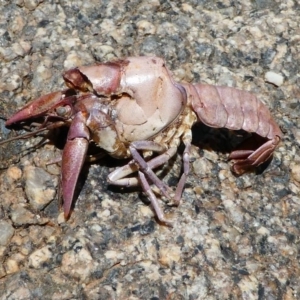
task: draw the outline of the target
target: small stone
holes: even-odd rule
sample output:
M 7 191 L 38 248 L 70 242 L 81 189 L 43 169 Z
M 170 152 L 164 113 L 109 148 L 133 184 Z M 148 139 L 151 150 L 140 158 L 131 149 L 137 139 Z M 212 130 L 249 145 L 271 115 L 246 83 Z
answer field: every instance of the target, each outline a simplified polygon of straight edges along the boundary
M 63 255 L 62 259 L 61 268 L 62 272 L 68 276 L 69 277 L 71 277 L 84 281 L 89 277 L 93 270 L 93 267 L 96 267 L 96 264 L 94 263 L 92 258 L 90 254 L 86 249 L 82 248 L 77 254 L 73 251 L 69 251 Z
M 2 220 L 0 222 L 0 246 L 4 246 L 8 244 L 14 233 L 14 229 L 12 225 L 9 222 Z
M 52 75 L 52 74 L 49 68 L 43 64 L 40 64 L 37 69 L 37 74 L 39 81 L 44 82 L 50 79 Z
M 207 236 L 206 245 L 204 250 L 207 260 L 212 263 L 218 263 L 220 257 L 221 258 L 222 256 L 221 250 L 220 248 L 220 244 L 218 240 Z
M 65 69 L 69 69 L 83 65 L 83 62 L 81 58 L 76 52 L 72 51 L 71 51 L 66 58 L 66 60 L 64 62 L 64 67 Z
M 11 209 L 10 217 L 12 221 L 14 226 L 18 226 L 32 224 L 38 224 L 40 225 L 45 224 L 49 222 L 49 220 L 50 219 L 41 217 L 32 213 L 27 209 L 20 205 L 13 205 L 12 204 Z
M 295 138 L 295 140 L 300 146 L 300 129 L 296 128 L 292 128 L 292 132 Z
M 14 43 L 12 46 L 13 51 L 19 56 L 24 56 L 25 54 L 25 52 L 21 44 L 19 43 Z
M 196 174 L 201 177 L 208 177 L 211 172 L 212 168 L 212 164 L 208 159 L 204 158 L 198 158 L 200 159 L 196 159 L 193 163 L 193 169 L 195 173 Z
M 239 281 L 238 285 L 242 293 L 244 299 L 255 299 L 257 298 L 257 294 L 259 283 L 256 277 L 249 275 L 251 276 L 244 277 Z
M 34 157 L 34 162 L 35 166 L 39 167 L 45 170 L 52 175 L 60 175 L 61 171 L 61 166 L 60 168 L 59 164 L 61 161 L 61 156 L 60 154 L 56 154 L 55 148 L 51 145 L 47 145 L 45 148 L 40 151 L 38 156 Z
M 7 172 L 7 176 L 11 178 L 13 180 L 11 181 L 16 181 L 20 179 L 22 175 L 22 173 L 21 169 L 15 166 L 12 166 L 8 168 Z
M 124 258 L 124 253 L 119 251 L 110 250 L 105 253 L 105 257 L 110 260 L 115 259 L 120 259 Z
M 2 61 L 6 61 L 7 62 L 11 61 L 17 57 L 17 54 L 13 51 L 11 47 L 7 48 L 5 47 L 0 47 L 0 58 Z M 5 89 L 4 87 L 3 89 Z
M 26 287 L 22 286 L 18 285 L 16 285 L 7 292 L 4 295 L 3 299 L 31 299 L 32 297 L 30 290 Z
M 173 246 L 169 248 L 162 248 L 160 251 L 160 257 L 159 262 L 163 265 L 169 267 L 171 267 L 173 263 L 176 263 L 180 261 L 181 253 L 180 247 L 176 246 L 173 245 Z
M 236 81 L 233 75 L 233 74 L 230 73 L 227 68 L 223 68 L 222 72 L 219 77 L 218 80 L 217 84 L 223 86 L 227 86 L 232 87 L 236 86 Z
M 261 226 L 257 231 L 258 234 L 263 235 L 269 235 L 270 233 L 270 231 L 265 227 Z
M 0 257 L 3 257 L 5 255 L 5 251 L 7 250 L 5 246 L 0 246 Z
M 294 179 L 299 183 L 300 183 L 300 165 L 298 164 L 296 164 L 292 166 L 291 169 L 291 174 Z
M 228 170 L 220 170 L 219 174 L 218 175 L 219 179 L 222 181 L 226 179 L 227 177 L 228 179 Z
M 17 16 L 16 16 L 10 20 L 10 28 L 14 33 L 18 33 L 21 32 L 26 24 L 26 16 L 19 15 Z
M 17 207 L 16 209 L 12 209 L 11 216 L 12 222 L 13 220 L 14 225 L 18 226 L 26 224 L 31 224 L 36 223 L 32 221 L 35 219 L 35 215 L 33 214 L 28 210 L 23 207 Z
M 149 218 L 153 217 L 153 211 L 150 206 L 143 205 L 139 205 L 141 206 L 138 206 L 139 211 L 143 217 L 144 218 Z
M 116 57 L 114 53 L 114 49 L 115 50 L 112 46 L 108 45 L 104 45 L 100 43 L 94 43 L 92 46 L 93 55 L 100 61 L 107 61 L 115 59 Z
M 183 3 L 182 6 L 183 11 L 187 13 L 187 12 L 192 13 L 194 9 L 193 6 L 190 5 L 186 3 Z
M 37 0 L 24 0 L 24 6 L 29 10 L 34 10 L 38 5 L 41 1 Z
M 7 274 L 12 274 L 17 272 L 18 270 L 19 272 L 19 267 L 17 262 L 16 261 L 12 259 L 8 259 L 5 263 L 5 269 Z
M 22 47 L 24 52 L 26 53 L 24 54 L 28 54 L 28 53 L 31 49 L 32 47 L 30 43 L 26 41 L 21 40 L 20 43 L 21 47 Z
M 5 89 L 9 91 L 13 91 L 17 89 L 21 86 L 22 81 L 19 75 L 15 74 L 12 74 L 8 79 L 6 82 L 5 87 Z
M 156 30 L 155 26 L 148 21 L 144 20 L 140 20 L 142 21 L 137 22 L 138 32 L 141 34 L 146 35 L 151 34 L 155 34 Z
M 0 265 L 0 279 L 6 276 L 6 272 L 4 266 L 2 265 Z
M 218 159 L 218 154 L 216 152 L 203 149 L 205 150 L 203 150 L 204 154 L 204 157 L 213 162 L 216 162 Z
M 58 215 L 57 220 L 58 224 L 62 224 L 66 222 L 66 220 L 64 216 L 64 212 L 62 212 Z
M 48 203 L 52 201 L 55 195 L 55 181 L 54 177 L 42 169 L 31 166 L 26 166 L 24 172 L 24 176 L 26 181 L 25 190 L 27 196 L 31 204 L 35 209 L 40 210 L 44 208 Z
M 283 84 L 284 80 L 283 76 L 280 74 L 276 73 L 272 71 L 270 71 L 265 74 L 265 78 L 266 82 L 272 83 L 273 84 L 277 86 L 281 86 Z
M 44 247 L 35 251 L 30 255 L 29 260 L 29 265 L 34 268 L 37 269 L 41 268 L 45 262 L 49 261 L 52 256 L 52 253 L 47 246 Z

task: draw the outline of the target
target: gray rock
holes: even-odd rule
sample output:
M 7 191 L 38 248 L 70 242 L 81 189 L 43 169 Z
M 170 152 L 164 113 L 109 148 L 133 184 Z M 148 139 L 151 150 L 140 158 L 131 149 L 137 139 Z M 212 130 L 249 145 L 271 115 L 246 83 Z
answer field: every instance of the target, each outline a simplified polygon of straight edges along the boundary
M 175 1 L 142 0 L 120 1 L 113 0 L 67 1 L 12 0 L 0 2 L 0 140 L 15 136 L 19 127 L 4 128 L 5 118 L 33 99 L 49 92 L 66 89 L 61 74 L 68 68 L 78 64 L 86 65 L 101 61 L 143 54 L 163 56 L 176 80 L 230 85 L 254 92 L 268 106 L 284 133 L 284 137 L 270 164 L 252 173 L 237 177 L 231 173 L 228 155 L 243 138 L 243 132 L 231 132 L 210 128 L 200 124 L 193 129 L 193 149 L 191 157 L 191 169 L 180 206 L 175 207 L 159 198 L 161 206 L 168 217 L 174 220 L 175 226 L 171 229 L 158 223 L 146 197 L 137 189 L 118 188 L 107 185 L 107 174 L 117 166 L 122 166 L 125 162 L 106 157 L 93 164 L 86 163 L 81 174 L 74 199 L 74 209 L 68 222 L 59 213 L 60 202 L 58 198 L 59 165 L 48 166 L 49 161 L 60 156 L 68 129 L 55 129 L 45 136 L 16 141 L 0 146 L 0 214 L 6 235 L 0 234 L 4 246 L 0 246 L 1 256 L 5 258 L 0 268 L 0 299 L 265 299 L 296 299 L 300 293 L 299 242 L 299 127 L 299 100 L 300 96 L 299 65 L 300 58 L 299 41 L 300 7 L 298 1 L 248 0 L 233 1 L 199 0 Z M 175 189 L 182 168 L 180 148 L 173 161 L 160 172 L 164 181 Z M 284 77 L 283 85 L 276 86 L 265 81 L 265 74 L 271 70 Z
M 14 229 L 12 225 L 8 222 L 4 220 L 1 220 L 0 223 L 0 246 L 5 246 L 7 245 L 14 234 Z
M 30 166 L 26 166 L 24 172 L 25 183 L 26 183 L 25 187 L 25 191 L 28 198 L 30 202 L 34 209 L 39 210 L 43 209 L 49 202 L 53 200 L 56 193 L 56 191 L 54 188 L 57 179 L 42 169 L 41 168 L 37 168 Z

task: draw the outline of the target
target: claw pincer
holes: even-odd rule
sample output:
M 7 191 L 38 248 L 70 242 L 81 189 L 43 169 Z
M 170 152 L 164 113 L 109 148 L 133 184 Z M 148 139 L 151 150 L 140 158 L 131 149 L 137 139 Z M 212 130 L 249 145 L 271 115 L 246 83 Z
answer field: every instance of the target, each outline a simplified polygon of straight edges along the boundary
M 140 185 L 148 196 L 159 220 L 168 224 L 171 223 L 165 218 L 150 185 L 156 186 L 162 195 L 179 203 L 189 171 L 189 160 L 192 138 L 191 128 L 197 122 L 201 122 L 211 127 L 223 127 L 233 130 L 242 129 L 257 135 L 261 138 L 246 142 L 229 155 L 234 162 L 232 169 L 235 173 L 240 174 L 267 161 L 272 155 L 282 136 L 281 132 L 266 106 L 253 95 L 247 92 L 227 87 L 220 87 L 204 84 L 180 84 L 175 82 L 162 59 L 155 57 L 130 57 L 123 60 L 76 68 L 66 71 L 63 76 L 68 89 L 44 95 L 28 104 L 6 121 L 7 126 L 35 118 L 43 118 L 41 126 L 48 129 L 66 124 L 69 128 L 66 144 L 63 150 L 62 159 L 61 183 L 64 213 L 66 220 L 70 214 L 76 184 L 87 154 L 89 142 L 93 141 L 110 156 L 120 159 L 133 158 L 130 162 L 109 174 L 108 180 L 111 184 L 123 186 Z M 181 141 L 185 146 L 183 158 L 183 172 L 175 193 L 156 175 L 155 169 L 167 163 L 176 153 Z

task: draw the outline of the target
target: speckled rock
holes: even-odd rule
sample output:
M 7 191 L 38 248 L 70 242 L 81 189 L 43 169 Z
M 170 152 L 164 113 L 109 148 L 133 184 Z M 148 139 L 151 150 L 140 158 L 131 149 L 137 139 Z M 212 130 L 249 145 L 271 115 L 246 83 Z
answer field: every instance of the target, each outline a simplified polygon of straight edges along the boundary
M 179 81 L 228 85 L 254 92 L 269 108 L 285 135 L 270 164 L 237 178 L 231 173 L 228 155 L 245 137 L 245 133 L 209 128 L 200 123 L 194 127 L 190 172 L 179 208 L 159 198 L 159 203 L 167 216 L 174 220 L 174 228 L 168 228 L 157 222 L 148 200 L 138 188 L 118 188 L 107 185 L 107 174 L 125 162 L 106 157 L 92 164 L 86 163 L 79 178 L 71 218 L 66 221 L 59 209 L 60 203 L 58 196 L 60 169 L 59 162 L 67 133 L 67 128 L 58 128 L 31 138 L 0 145 L 0 217 L 4 234 L 0 237 L 0 299 L 280 299 L 298 299 L 300 294 L 299 237 L 300 186 L 299 181 L 300 110 L 299 51 L 300 4 L 295 0 L 183 1 L 136 0 L 128 1 L 65 1 L 13 0 L 0 2 L 0 141 L 24 133 L 19 127 L 5 128 L 5 119 L 19 108 L 40 95 L 65 88 L 61 74 L 68 68 L 137 55 L 156 55 L 164 58 L 175 79 Z M 159 172 L 165 182 L 175 189 L 182 167 L 181 160 L 182 146 L 177 156 Z M 273 79 L 266 81 L 265 75 L 271 71 L 280 76 L 278 84 Z
M 77 253 L 72 251 L 68 252 L 65 253 L 62 258 L 62 265 L 61 269 L 64 274 L 80 281 L 83 282 L 87 280 L 93 271 L 95 267 L 95 265 L 91 256 L 88 250 L 86 249 L 80 249 Z
M 32 224 L 43 224 L 47 222 L 47 219 L 45 218 L 41 218 L 37 215 L 31 212 L 31 211 L 20 205 L 12 205 L 11 208 L 11 216 L 10 214 L 11 220 L 12 220 L 14 225 L 17 226 Z
M 52 254 L 48 247 L 46 246 L 33 252 L 29 257 L 29 266 L 37 269 L 43 267 L 43 263 L 44 264 L 48 261 L 49 261 L 52 256 Z
M 12 225 L 8 222 L 4 220 L 1 220 L 0 223 L 0 246 L 6 246 L 12 237 L 14 233 L 14 229 Z
M 297 183 L 300 184 L 300 164 L 293 164 L 291 168 L 291 174 Z
M 57 184 L 57 180 L 48 173 L 43 170 L 43 169 L 30 166 L 26 166 L 24 170 L 25 187 L 25 191 L 30 203 L 34 209 L 39 210 L 43 209 L 49 202 L 53 200 L 56 192 L 53 186 Z
M 265 80 L 268 82 L 273 84 L 277 86 L 281 86 L 283 84 L 284 80 L 283 76 L 280 74 L 270 71 L 265 74 Z

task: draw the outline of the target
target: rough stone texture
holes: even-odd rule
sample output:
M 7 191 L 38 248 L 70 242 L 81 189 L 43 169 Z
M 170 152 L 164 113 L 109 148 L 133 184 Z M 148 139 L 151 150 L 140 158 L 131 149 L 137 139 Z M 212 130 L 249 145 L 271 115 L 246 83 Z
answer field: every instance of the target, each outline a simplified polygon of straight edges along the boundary
M 67 68 L 128 56 L 153 54 L 164 57 L 177 80 L 229 85 L 255 92 L 267 104 L 284 132 L 284 138 L 271 163 L 264 172 L 252 173 L 237 177 L 231 174 L 227 155 L 237 141 L 231 132 L 199 126 L 195 126 L 191 163 L 192 168 L 180 208 L 170 207 L 165 203 L 161 203 L 169 217 L 175 219 L 175 227 L 171 229 L 157 223 L 145 197 L 136 189 L 127 190 L 108 187 L 105 176 L 114 168 L 123 164 L 107 157 L 94 165 L 87 164 L 78 183 L 78 196 L 73 214 L 68 222 L 64 222 L 58 208 L 57 192 L 52 202 L 35 206 L 26 193 L 26 170 L 38 168 L 40 174 L 48 173 L 47 178 L 57 177 L 49 186 L 52 191 L 58 188 L 58 165 L 47 164 L 60 157 L 65 131 L 53 132 L 45 139 L 38 137 L 16 141 L 0 146 L 0 213 L 2 228 L 8 227 L 7 238 L 2 236 L 0 250 L 0 299 L 285 299 L 300 299 L 299 238 L 300 185 L 299 181 L 300 147 L 300 77 L 300 6 L 297 0 L 215 1 L 210 0 L 164 1 L 155 0 L 149 1 L 64 1 L 12 0 L 0 2 L 0 117 L 11 115 L 18 108 L 39 95 L 64 88 L 61 73 Z M 171 185 L 175 185 L 180 171 L 181 161 L 179 154 L 165 180 Z M 270 71 L 283 76 L 283 83 L 279 87 L 265 81 L 265 74 Z M 0 119 L 0 140 L 6 139 L 17 134 L 5 128 L 4 120 Z M 42 184 L 47 179 L 36 180 Z

